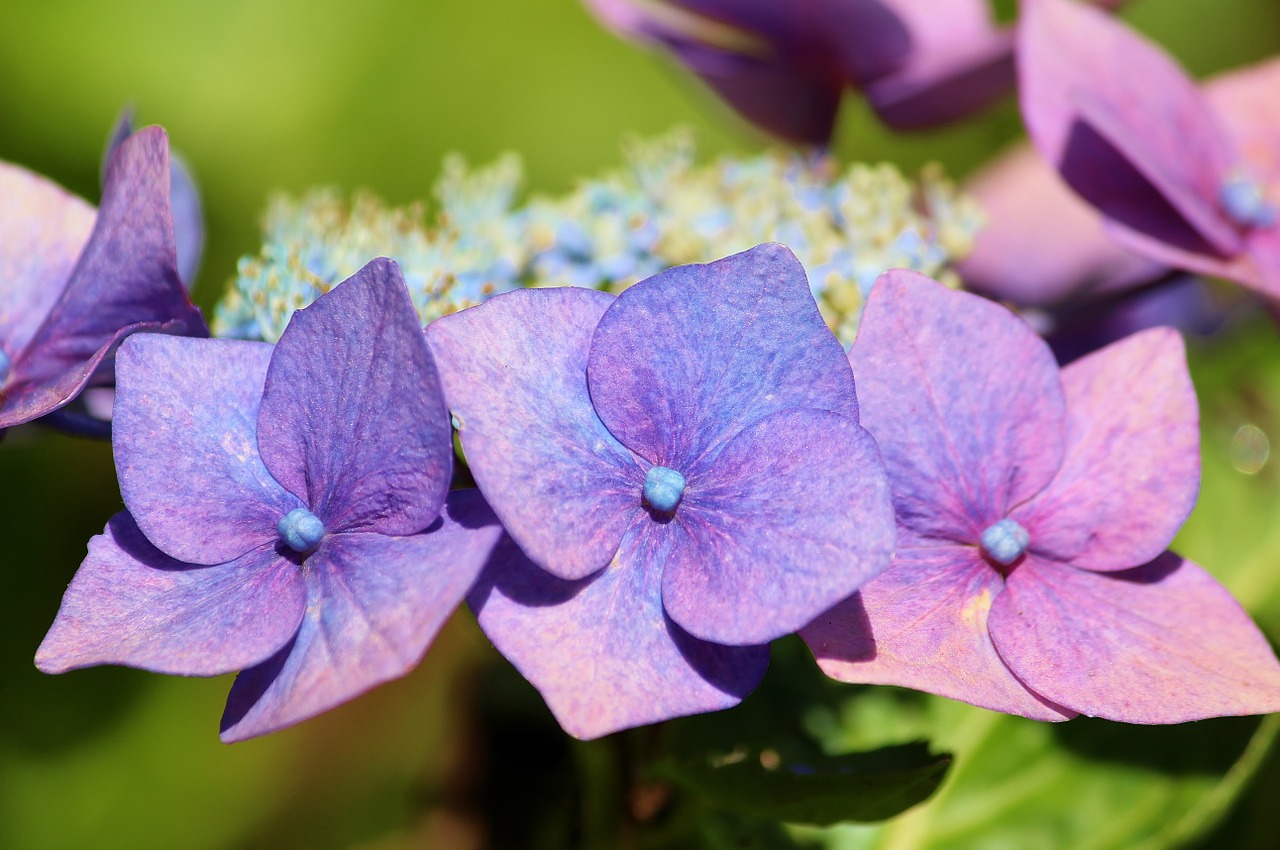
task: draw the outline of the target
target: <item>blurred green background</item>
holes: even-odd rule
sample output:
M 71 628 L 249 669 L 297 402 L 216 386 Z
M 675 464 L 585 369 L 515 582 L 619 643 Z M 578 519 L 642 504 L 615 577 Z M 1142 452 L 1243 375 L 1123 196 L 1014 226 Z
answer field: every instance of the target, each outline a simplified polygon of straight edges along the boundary
M 244 2 L 9 0 L 0 11 L 0 157 L 45 174 L 95 202 L 102 144 L 121 107 L 135 104 L 140 124 L 162 123 L 198 178 L 205 198 L 208 244 L 195 295 L 209 312 L 242 255 L 258 251 L 258 217 L 269 192 L 332 184 L 345 190 L 367 187 L 395 204 L 427 197 L 444 153 L 456 150 L 481 163 L 508 149 L 522 154 L 531 190 L 554 193 L 615 163 L 625 133 L 655 134 L 679 123 L 695 127 L 702 157 L 766 144 L 659 58 L 635 50 L 601 31 L 574 0 Z M 109 446 L 20 427 L 0 442 L 0 765 L 0 848 L 470 847 L 486 840 L 525 847 L 486 818 L 517 799 L 553 799 L 557 773 L 581 758 L 576 745 L 546 733 L 548 720 L 535 695 L 510 680 L 466 611 L 456 616 L 416 672 L 327 715 L 263 740 L 227 747 L 217 742 L 217 725 L 229 680 L 181 680 L 121 669 L 94 669 L 51 678 L 37 674 L 30 661 L 89 540 L 119 507 Z M 1233 340 L 1192 351 L 1205 413 L 1205 478 L 1201 505 L 1183 537 L 1183 547 L 1236 591 L 1273 638 L 1280 633 L 1280 488 L 1274 462 L 1252 476 L 1230 465 L 1230 440 L 1245 423 L 1280 441 L 1280 348 L 1270 327 L 1261 321 Z M 1280 5 L 1271 0 L 1136 0 L 1127 16 L 1200 75 L 1263 58 L 1280 48 Z M 912 169 L 933 158 L 961 176 L 1021 133 L 1011 102 L 967 126 L 909 138 L 889 135 L 852 96 L 843 115 L 836 151 L 842 159 L 889 160 Z M 1234 818 L 1270 817 L 1265 802 L 1280 793 L 1280 770 L 1273 755 Z

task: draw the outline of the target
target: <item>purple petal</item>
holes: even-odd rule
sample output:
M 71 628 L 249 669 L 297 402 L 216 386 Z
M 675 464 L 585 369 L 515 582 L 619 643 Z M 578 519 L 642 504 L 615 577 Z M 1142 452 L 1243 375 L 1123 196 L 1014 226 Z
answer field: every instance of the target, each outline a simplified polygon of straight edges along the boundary
M 481 491 L 510 533 L 534 562 L 561 578 L 572 579 L 590 575 L 611 561 L 625 530 L 640 513 L 644 470 L 604 427 L 592 408 L 586 373 L 591 335 L 613 296 L 592 290 L 563 288 L 524 290 L 496 296 L 479 306 L 436 320 L 427 329 L 427 338 L 439 369 L 447 404 L 454 416 L 468 463 Z
M 418 664 L 434 637 L 474 583 L 502 531 L 476 490 L 451 493 L 440 520 L 426 531 L 401 538 L 365 532 L 331 534 L 307 560 L 304 572 L 308 590 L 308 607 L 295 640 L 269 660 L 240 674 L 232 688 L 222 720 L 222 740 L 230 743 L 275 731 L 330 709 L 382 683 L 402 676 Z
M 957 267 L 967 286 L 990 296 L 1023 306 L 1050 307 L 1071 300 L 1120 290 L 1161 277 L 1166 267 L 1121 247 L 1103 226 L 1101 215 L 1067 187 L 1053 168 L 1030 146 L 1019 146 L 980 171 L 966 188 L 979 201 L 986 219 L 972 251 Z
M 1070 185 L 1116 224 L 1187 251 L 1221 257 L 1238 252 L 1241 235 L 1218 207 L 1219 188 L 1234 161 L 1230 145 L 1207 100 L 1179 67 L 1163 51 L 1104 13 L 1067 0 L 1035 0 L 1024 3 L 1018 50 L 1022 108 L 1030 136 L 1044 155 L 1056 164 Z
M 1186 368 L 1182 338 L 1170 328 L 1157 328 L 1138 333 L 1068 365 L 1061 373 L 1068 406 L 1067 450 L 1059 473 L 1045 490 L 1012 515 L 1031 534 L 1030 551 L 1097 570 L 1122 570 L 1148 562 L 1163 552 L 1194 507 L 1200 480 L 1199 422 L 1197 398 Z
M 0 350 L 10 361 L 18 359 L 62 292 L 94 224 L 94 209 L 87 203 L 48 180 L 19 167 L 0 161 Z M 0 374 L 0 387 L 4 384 L 4 376 Z
M 162 129 L 152 126 L 133 135 L 121 145 L 108 171 L 102 204 L 91 235 L 62 294 L 20 357 L 15 357 L 12 377 L 0 411 L 0 428 L 38 417 L 66 403 L 83 389 L 103 361 L 124 336 L 143 329 L 206 337 L 208 332 L 200 312 L 191 303 L 177 273 L 168 198 L 169 166 L 167 139 Z
M 881 276 L 871 291 L 849 359 L 858 377 L 864 427 L 877 439 L 887 466 L 899 528 L 899 547 L 919 537 L 976 543 L 985 527 L 1004 517 L 1010 508 L 1039 492 L 1056 473 L 1063 454 L 1065 407 L 1056 364 L 1046 344 L 1020 319 L 1004 308 L 978 296 L 949 290 L 915 272 L 894 269 Z
M 800 632 L 825 674 L 842 682 L 899 685 L 963 701 L 985 708 L 1041 720 L 1064 720 L 1075 714 L 1051 703 L 1026 688 L 1002 662 L 988 633 L 987 622 L 992 603 L 1002 593 L 1003 579 L 978 553 L 977 547 L 938 546 L 900 549 L 890 567 L 855 595 L 817 618 Z
M 272 477 L 259 456 L 255 429 L 263 386 L 272 349 L 269 344 L 228 340 L 197 340 L 145 333 L 129 339 L 117 355 L 118 381 L 113 423 L 115 459 L 123 501 L 149 540 L 169 556 L 188 563 L 212 565 L 228 562 L 278 539 L 277 522 L 301 503 Z
M 36 654 L 36 667 L 49 674 L 97 664 L 120 664 L 168 674 L 204 676 L 225 674 L 264 661 L 292 639 L 302 618 L 307 596 L 300 569 L 294 563 L 277 555 L 272 546 L 257 547 L 235 561 L 214 566 L 195 566 L 169 558 L 147 540 L 126 511 L 111 518 L 103 534 L 90 539 L 88 555 L 64 595 L 59 613 Z
M 669 545 L 661 528 L 644 517 L 629 530 L 612 564 L 598 576 L 570 583 L 550 576 L 524 557 L 509 537 L 500 543 L 469 601 L 483 630 L 497 649 L 539 690 L 564 730 L 576 737 L 586 739 L 674 717 L 723 709 L 737 704 L 760 681 L 768 662 L 768 647 L 729 647 L 701 641 L 688 635 L 663 613 L 660 578 Z
M 728 440 L 757 420 L 781 410 L 805 406 L 830 411 L 858 420 L 853 378 L 840 344 L 825 326 L 811 294 L 804 269 L 787 248 L 770 243 L 712 263 L 671 268 L 626 290 L 605 312 L 592 339 L 588 375 L 592 403 L 601 420 L 621 443 L 651 462 L 690 474 L 710 463 Z
M 1102 574 L 1032 557 L 1012 572 L 1005 590 L 993 604 L 989 619 L 992 637 L 1003 660 L 1031 689 L 1080 713 L 1130 723 L 1178 723 L 1215 716 L 1266 713 L 1280 710 L 1280 666 L 1266 640 L 1230 593 L 1200 567 L 1170 552 L 1143 566 L 1125 572 Z
M 257 422 L 258 447 L 267 470 L 320 518 L 329 531 L 366 530 L 386 534 L 410 534 L 425 528 L 438 515 L 451 479 L 453 452 L 449 422 L 432 358 L 398 267 L 391 260 L 377 259 L 293 316 L 273 351 Z
M 674 539 L 662 582 L 663 603 L 669 616 L 697 638 L 729 645 L 761 644 L 795 631 L 888 566 L 895 538 L 893 507 L 879 452 L 869 434 L 845 416 L 803 408 L 776 413 L 748 427 L 731 441 L 706 473 L 690 477 L 684 498 L 670 526 Z

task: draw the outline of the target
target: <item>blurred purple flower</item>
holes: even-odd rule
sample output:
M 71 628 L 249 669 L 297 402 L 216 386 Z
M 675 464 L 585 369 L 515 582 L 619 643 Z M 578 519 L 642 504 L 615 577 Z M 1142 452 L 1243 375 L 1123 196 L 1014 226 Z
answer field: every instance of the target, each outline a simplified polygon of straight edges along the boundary
M 168 139 L 160 127 L 151 127 L 134 134 L 118 148 L 105 177 L 102 204 L 96 216 L 87 204 L 48 181 L 16 166 L 0 162 L 0 429 L 26 422 L 61 408 L 88 386 L 111 383 L 112 353 L 124 336 L 146 330 L 204 337 L 209 333 L 202 317 L 190 301 L 177 272 L 169 199 Z
M 873 287 L 850 358 L 859 377 L 864 421 L 882 449 L 889 472 L 898 524 L 898 549 L 892 566 L 848 600 L 818 618 L 801 633 L 826 673 L 843 681 L 903 685 L 1037 720 L 1061 720 L 1079 713 L 1133 723 L 1173 723 L 1212 716 L 1280 710 L 1280 667 L 1266 640 L 1231 595 L 1200 567 L 1165 549 L 1195 503 L 1199 480 L 1198 411 L 1179 336 L 1167 328 L 1141 332 L 1059 370 L 1044 342 L 1010 312 L 973 294 L 953 292 L 913 272 L 891 271 Z
M 426 331 L 471 470 L 514 542 L 501 546 L 469 599 L 487 636 L 539 690 L 567 732 L 582 738 L 735 704 L 759 682 L 767 662 L 766 641 L 793 632 L 884 568 L 893 543 L 892 510 L 878 450 L 858 422 L 853 376 L 840 344 L 823 324 L 799 261 L 781 245 L 764 245 L 714 263 L 673 268 L 614 295 L 572 288 L 515 291 L 432 323 Z
M 1034 143 L 1074 190 L 1103 214 L 1110 232 L 1128 248 L 1160 264 L 1231 279 L 1271 295 L 1280 294 L 1280 236 L 1276 205 L 1280 198 L 1280 112 L 1273 100 L 1280 78 L 1280 60 L 1221 77 L 1201 91 L 1168 55 L 1121 23 L 1071 0 L 1026 0 L 1018 37 L 1020 95 L 1024 118 Z
M 389 260 L 377 260 L 294 316 L 277 345 L 227 340 L 194 340 L 147 334 L 131 338 L 120 349 L 114 448 L 125 507 L 94 540 L 35 659 L 45 673 L 110 662 L 179 675 L 215 675 L 243 669 L 232 688 L 221 726 L 224 741 L 236 741 L 276 730 L 326 710 L 411 669 L 474 580 L 501 531 L 475 491 L 446 495 L 453 465 L 450 430 L 434 367 L 399 269 Z

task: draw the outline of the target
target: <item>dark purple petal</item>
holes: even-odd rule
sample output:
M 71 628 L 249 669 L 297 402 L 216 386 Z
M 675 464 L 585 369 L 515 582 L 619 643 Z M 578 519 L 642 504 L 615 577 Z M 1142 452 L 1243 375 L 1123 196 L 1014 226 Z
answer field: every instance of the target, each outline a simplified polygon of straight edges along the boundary
M 626 290 L 603 315 L 592 340 L 588 373 L 591 400 L 599 417 L 621 443 L 653 463 L 674 468 L 687 475 L 706 469 L 727 441 L 749 425 L 774 412 L 800 407 L 828 410 L 857 420 L 854 381 L 842 348 L 821 319 L 800 263 L 784 245 L 766 244 L 715 262 L 674 267 Z
M 663 530 L 644 517 L 629 530 L 612 564 L 597 576 L 573 582 L 555 579 L 526 558 L 509 537 L 500 543 L 469 600 L 483 630 L 497 649 L 538 689 L 563 728 L 573 736 L 586 739 L 674 717 L 733 707 L 760 682 L 769 659 L 767 646 L 729 647 L 701 641 L 687 634 L 663 613 L 660 586 L 667 545 Z
M 0 350 L 9 361 L 18 359 L 62 292 L 94 224 L 94 209 L 87 203 L 48 180 L 17 166 L 0 161 Z M 0 387 L 5 385 L 5 376 L 0 373 Z
M 165 131 L 153 126 L 135 134 L 122 143 L 108 170 L 101 207 L 93 230 L 63 292 L 20 357 L 14 357 L 13 372 L 0 409 L 0 428 L 41 416 L 66 403 L 83 389 L 99 366 L 124 336 L 142 329 L 206 337 L 208 331 L 198 309 L 192 305 L 177 273 L 169 205 L 169 161 Z
M 1057 166 L 1069 184 L 1117 225 L 1189 252 L 1226 258 L 1239 250 L 1241 235 L 1217 204 L 1222 181 L 1235 163 L 1231 146 L 1208 102 L 1189 77 L 1160 49 L 1105 14 L 1069 0 L 1034 0 L 1024 3 L 1018 43 L 1020 94 L 1024 117 L 1032 139 L 1041 152 Z
M 275 731 L 313 716 L 349 700 L 379 684 L 400 677 L 417 665 L 437 633 L 474 583 L 502 530 L 475 490 L 451 493 L 440 519 L 428 530 L 405 538 L 362 532 L 331 534 L 307 560 L 304 569 L 308 591 L 307 610 L 295 640 L 269 660 L 240 674 L 232 688 L 222 720 L 222 739 L 230 743 Z
M 1198 404 L 1186 366 L 1182 338 L 1170 328 L 1155 328 L 1126 338 L 1065 367 L 1061 375 L 1068 408 L 1066 453 L 1057 476 L 1040 494 L 1012 514 L 1031 534 L 1030 551 L 1093 570 L 1122 570 L 1148 562 L 1163 552 L 1194 506 L 1199 487 L 1200 467 Z
M 411 534 L 424 528 L 438 515 L 450 482 L 453 456 L 450 425 L 432 358 L 398 267 L 390 260 L 379 258 L 293 316 L 273 351 L 257 422 L 258 447 L 267 470 L 322 520 L 329 531 L 366 530 L 386 534 Z
M 1004 592 L 995 599 L 989 619 L 992 638 L 1004 662 L 1034 691 L 1083 714 L 1131 723 L 1178 723 L 1210 717 L 1280 711 L 1280 665 L 1264 637 L 1230 593 L 1200 567 L 1168 551 L 1147 565 L 1123 572 L 1102 574 L 1031 557 L 1011 573 Z
M 427 339 L 438 366 L 448 407 L 453 414 L 470 468 L 482 492 L 510 533 L 534 562 L 561 578 L 574 579 L 591 574 L 611 561 L 624 531 L 642 511 L 641 496 L 645 469 L 617 442 L 594 413 L 587 385 L 587 360 L 592 332 L 614 296 L 584 288 L 528 289 L 497 296 L 479 306 L 434 321 L 427 327 Z
M 36 654 L 36 667 L 49 674 L 97 664 L 120 664 L 168 674 L 204 676 L 226 674 L 266 660 L 295 636 L 306 604 L 306 592 L 300 567 L 277 554 L 271 545 L 260 546 L 232 562 L 211 566 L 195 566 L 169 558 L 148 541 L 126 511 L 111 518 L 103 534 L 90 539 L 88 555 L 65 593 L 59 613 Z
M 761 644 L 795 631 L 888 566 L 895 538 L 893 507 L 879 451 L 868 433 L 848 418 L 823 411 L 802 409 L 778 412 L 747 427 L 726 446 L 710 469 L 689 479 L 683 500 L 669 525 L 673 546 L 662 579 L 663 602 L 669 617 L 700 639 L 731 645 Z
M 976 547 L 937 546 L 899 549 L 890 568 L 864 586 L 860 592 L 814 620 L 800 632 L 825 674 L 842 682 L 897 685 L 961 700 L 984 708 L 1044 720 L 1063 720 L 1074 715 L 1027 689 L 1002 662 L 987 631 L 988 612 L 1005 584 L 999 573 L 984 560 Z
M 233 561 L 249 551 L 278 540 L 277 522 L 301 503 L 269 474 L 257 452 L 256 421 L 272 347 L 268 344 L 228 340 L 198 340 L 145 333 L 127 340 L 117 355 L 118 378 L 112 439 L 123 501 L 149 540 L 166 554 L 186 563 L 212 565 Z
M 1001 306 L 971 294 L 951 291 L 915 272 L 894 269 L 881 276 L 872 289 L 850 357 L 859 382 L 863 425 L 878 441 L 887 466 L 899 528 L 899 547 L 924 537 L 976 544 L 984 528 L 1004 517 L 1009 509 L 1041 491 L 1057 471 L 1063 455 L 1066 412 L 1056 363 L 1046 344 L 1020 319 Z

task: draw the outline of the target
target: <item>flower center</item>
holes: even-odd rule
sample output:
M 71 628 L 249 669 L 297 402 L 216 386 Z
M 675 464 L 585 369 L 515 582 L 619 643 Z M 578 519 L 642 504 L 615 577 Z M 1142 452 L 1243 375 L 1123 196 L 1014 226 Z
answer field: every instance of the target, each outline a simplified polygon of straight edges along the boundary
M 1009 566 L 1024 554 L 1029 544 L 1029 532 L 1014 520 L 1006 518 L 995 523 L 984 530 L 981 536 L 981 546 L 987 556 L 1003 566 Z
M 326 532 L 322 521 L 306 508 L 298 507 L 287 514 L 278 522 L 278 532 L 281 540 L 294 551 L 305 554 L 314 549 Z
M 1222 183 L 1219 190 L 1219 202 L 1226 213 L 1235 223 L 1243 227 L 1252 227 L 1263 228 L 1272 226 L 1277 220 L 1277 206 L 1268 200 L 1262 184 L 1245 173 L 1236 172 L 1229 175 Z
M 646 502 L 656 510 L 669 514 L 674 511 L 681 499 L 687 482 L 683 475 L 675 470 L 661 466 L 653 466 L 647 471 L 643 487 L 643 495 Z

